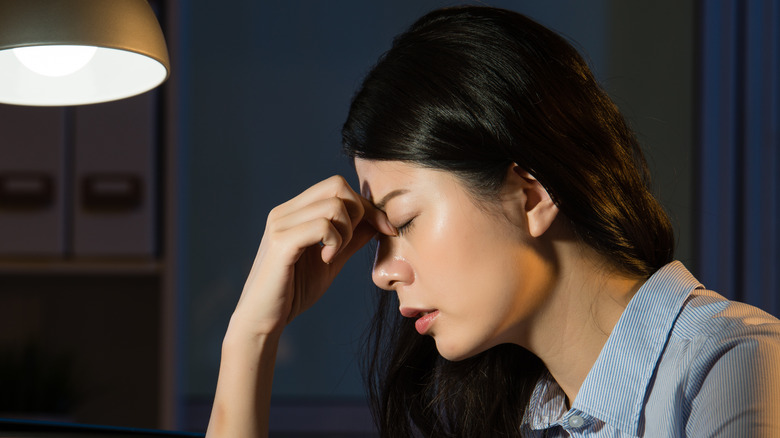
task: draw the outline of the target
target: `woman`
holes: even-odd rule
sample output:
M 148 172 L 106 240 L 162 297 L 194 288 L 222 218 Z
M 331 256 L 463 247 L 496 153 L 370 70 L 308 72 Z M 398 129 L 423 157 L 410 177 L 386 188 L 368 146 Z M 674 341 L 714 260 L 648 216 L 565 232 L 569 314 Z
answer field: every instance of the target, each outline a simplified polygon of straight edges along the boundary
M 361 195 L 336 176 L 320 183 L 271 211 L 256 259 L 226 334 L 209 436 L 266 436 L 274 358 L 282 328 L 322 295 L 347 259 L 375 236 L 378 243 L 372 279 L 384 292 L 372 328 L 365 372 L 377 424 L 382 437 L 613 436 L 768 436 L 780 431 L 780 321 L 757 309 L 729 301 L 703 288 L 673 256 L 673 232 L 666 214 L 650 193 L 648 172 L 640 147 L 615 106 L 597 84 L 579 54 L 559 36 L 517 13 L 492 8 L 464 7 L 433 11 L 400 36 L 369 74 L 354 99 L 343 132 L 345 152 L 354 159 Z

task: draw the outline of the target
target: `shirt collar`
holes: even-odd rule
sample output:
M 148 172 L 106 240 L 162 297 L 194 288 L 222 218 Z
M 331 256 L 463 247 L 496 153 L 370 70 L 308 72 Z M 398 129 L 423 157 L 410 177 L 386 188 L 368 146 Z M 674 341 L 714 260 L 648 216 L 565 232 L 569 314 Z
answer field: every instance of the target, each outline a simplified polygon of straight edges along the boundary
M 638 435 L 643 406 L 654 372 L 663 352 L 670 332 L 686 300 L 692 291 L 702 286 L 680 262 L 676 261 L 663 267 L 650 277 L 639 289 L 622 314 L 580 389 L 572 407 L 596 418 L 628 434 Z M 545 428 L 559 421 L 565 413 L 565 394 L 550 375 L 537 382 L 523 423 L 533 429 Z
M 531 396 L 528 409 L 526 411 L 522 422 L 524 426 L 529 427 L 534 430 L 545 429 L 555 424 L 563 417 L 566 412 L 566 395 L 554 379 L 549 373 L 545 373 L 536 384 Z
M 680 262 L 676 261 L 665 266 L 650 277 L 631 300 L 616 325 L 579 391 L 573 406 L 596 417 L 626 433 L 637 435 L 639 431 L 640 419 L 647 393 L 656 368 L 667 342 L 671 330 L 686 300 L 693 290 L 703 287 Z

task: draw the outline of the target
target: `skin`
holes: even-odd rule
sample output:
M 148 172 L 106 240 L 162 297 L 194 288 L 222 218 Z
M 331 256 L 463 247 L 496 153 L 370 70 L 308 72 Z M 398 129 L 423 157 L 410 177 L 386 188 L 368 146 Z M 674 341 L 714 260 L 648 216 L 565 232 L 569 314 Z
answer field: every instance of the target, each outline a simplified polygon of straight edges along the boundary
M 206 437 L 267 437 L 268 423 L 274 364 L 280 336 L 286 325 L 320 298 L 348 259 L 378 232 L 394 235 L 396 231 L 387 221 L 385 215 L 352 190 L 342 177 L 334 176 L 311 187 L 293 199 L 273 209 L 269 214 L 265 230 L 258 252 L 223 341 L 221 361 L 217 387 Z
M 478 200 L 454 175 L 401 162 L 355 160 L 363 196 L 356 194 L 341 177 L 334 177 L 314 185 L 300 195 L 272 210 L 254 263 L 224 339 L 218 384 L 207 437 L 267 437 L 273 367 L 281 333 L 286 325 L 320 298 L 348 258 L 375 236 L 379 241 L 372 277 L 379 287 L 398 294 L 402 309 L 409 313 L 439 311 L 425 334 L 433 337 L 440 353 L 449 360 L 463 359 L 502 343 L 516 343 L 538 355 L 572 401 L 624 308 L 644 280 L 621 275 L 596 253 L 575 240 L 543 186 L 528 173 L 516 166 L 508 167 L 505 184 L 496 200 Z
M 456 178 L 447 172 L 431 170 L 396 162 L 375 162 L 357 159 L 356 166 L 363 193 L 374 201 L 384 198 L 386 193 L 400 193 L 387 201 L 383 206 L 390 222 L 400 230 L 398 237 L 381 236 L 373 271 L 373 280 L 380 288 L 398 293 L 401 308 L 435 310 L 439 312 L 427 334 L 432 336 L 441 355 L 450 360 L 464 359 L 501 343 L 509 342 L 522 343 L 527 330 L 525 322 L 542 306 L 554 266 L 531 244 L 526 222 L 517 226 L 493 207 L 478 205 Z M 505 196 L 504 203 L 507 209 L 518 201 L 515 196 Z
M 621 274 L 593 250 L 579 242 L 561 219 L 557 208 L 546 191 L 536 179 L 515 165 L 508 169 L 503 188 L 496 201 L 479 200 L 452 174 L 392 161 L 379 162 L 357 159 L 356 166 L 363 193 L 374 203 L 393 192 L 400 193 L 383 205 L 390 223 L 398 227 L 415 218 L 407 230 L 401 229 L 398 237 L 381 236 L 372 278 L 380 288 L 397 292 L 402 308 L 436 309 L 440 312 L 426 334 L 433 336 L 440 354 L 450 360 L 464 359 L 501 343 L 514 343 L 526 348 L 541 358 L 571 402 L 574 398 L 623 311 L 644 280 Z

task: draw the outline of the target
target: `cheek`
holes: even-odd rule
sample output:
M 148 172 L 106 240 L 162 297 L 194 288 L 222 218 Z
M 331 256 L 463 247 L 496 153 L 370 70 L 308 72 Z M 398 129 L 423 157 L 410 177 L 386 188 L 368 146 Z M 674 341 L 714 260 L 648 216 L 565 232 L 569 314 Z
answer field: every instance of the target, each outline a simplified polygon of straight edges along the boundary
M 437 298 L 446 298 L 446 303 L 456 304 L 465 302 L 472 306 L 491 306 L 496 299 L 511 299 L 518 267 L 517 262 L 517 246 L 509 226 L 480 215 L 475 216 L 451 215 L 430 228 L 430 232 L 421 237 L 422 241 L 418 248 L 417 259 L 422 262 L 417 279 L 425 283 L 425 289 L 437 295 Z
M 452 217 L 452 215 L 441 215 L 444 216 L 432 224 L 414 245 L 418 252 L 419 268 L 421 276 L 433 284 L 448 285 L 469 275 L 474 260 L 481 252 L 480 246 L 475 244 L 473 236 L 476 230 L 466 221 L 459 217 Z M 433 290 L 440 292 L 439 287 Z

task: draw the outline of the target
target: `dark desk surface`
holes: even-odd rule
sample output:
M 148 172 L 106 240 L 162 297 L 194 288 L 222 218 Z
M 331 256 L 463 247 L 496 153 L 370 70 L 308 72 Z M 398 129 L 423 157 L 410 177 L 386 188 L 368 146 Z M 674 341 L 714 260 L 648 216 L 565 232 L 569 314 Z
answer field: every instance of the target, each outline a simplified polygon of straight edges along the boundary
M 36 421 L 5 419 L 0 419 L 0 437 L 31 438 L 47 438 L 51 437 L 74 438 L 139 438 L 143 437 L 154 438 L 182 438 L 203 437 L 203 434 L 143 429 L 111 427 L 90 425 Z

